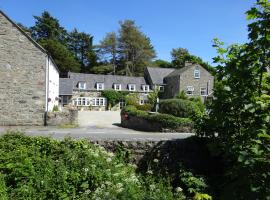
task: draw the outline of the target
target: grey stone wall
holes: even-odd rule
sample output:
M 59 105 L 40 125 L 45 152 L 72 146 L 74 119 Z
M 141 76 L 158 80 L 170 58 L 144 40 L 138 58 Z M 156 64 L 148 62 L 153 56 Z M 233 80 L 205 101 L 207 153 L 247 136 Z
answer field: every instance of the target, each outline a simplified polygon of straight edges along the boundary
M 46 83 L 45 79 L 46 61 L 46 54 L 39 49 L 6 18 L 0 13 L 0 125 L 43 125 L 44 123 L 45 100 L 46 96 L 45 87 Z
M 163 97 L 166 98 L 173 98 L 175 95 L 179 93 L 180 89 L 180 74 L 179 76 L 167 77 L 165 78 L 165 82 L 166 84 L 164 90 Z
M 179 75 L 174 76 L 165 78 L 165 83 L 167 84 L 165 87 L 164 98 L 172 98 L 181 91 L 186 91 L 187 86 L 192 86 L 194 87 L 194 91 L 192 96 L 201 96 L 200 92 L 200 88 L 203 87 L 207 88 L 208 85 L 208 94 L 211 94 L 213 89 L 214 81 L 214 77 L 206 70 L 202 67 L 198 65 L 193 65 Z M 194 70 L 199 68 L 200 72 L 200 78 L 196 79 L 194 77 Z
M 49 112 L 47 116 L 47 125 L 50 126 L 67 125 L 78 125 L 78 110 L 70 109 L 64 109 L 63 111 L 55 112 Z
M 200 89 L 201 87 L 205 87 L 206 88 L 208 84 L 209 91 L 209 95 L 212 92 L 213 88 L 214 81 L 214 77 L 206 70 L 202 67 L 198 65 L 199 66 L 192 66 L 182 73 L 180 77 L 180 91 L 184 90 L 185 92 L 187 86 L 193 86 L 194 88 L 194 96 L 200 96 Z M 195 69 L 199 69 L 200 71 L 200 77 L 199 79 L 195 79 L 194 76 L 194 71 Z

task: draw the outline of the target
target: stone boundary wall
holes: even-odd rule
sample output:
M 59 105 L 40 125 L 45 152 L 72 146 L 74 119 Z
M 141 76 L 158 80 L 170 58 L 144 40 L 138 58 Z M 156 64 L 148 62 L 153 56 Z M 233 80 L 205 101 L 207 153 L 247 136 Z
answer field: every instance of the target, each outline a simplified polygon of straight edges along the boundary
M 97 144 L 103 147 L 107 150 L 113 152 L 117 154 L 121 154 L 127 162 L 136 164 L 141 172 L 149 170 L 150 165 L 155 166 L 156 170 L 164 170 L 165 173 L 175 174 L 179 174 L 179 170 L 184 167 L 185 168 L 193 170 L 200 174 L 207 174 L 209 173 L 214 174 L 219 173 L 219 169 L 220 163 L 218 159 L 210 155 L 209 151 L 207 147 L 207 141 L 194 136 L 184 139 L 171 140 L 157 141 L 135 141 L 105 140 L 91 140 L 90 143 Z M 157 162 L 153 161 L 156 160 Z
M 46 121 L 48 126 L 68 125 L 70 124 L 74 125 L 78 125 L 78 110 L 70 109 L 61 111 L 53 112 L 49 112 L 47 115 L 47 121 Z
M 167 133 L 174 132 L 181 132 L 190 133 L 194 132 L 193 128 L 189 126 L 183 126 L 176 128 L 164 128 L 160 123 L 156 122 L 149 121 L 139 117 L 135 116 L 128 115 L 128 117 L 124 116 L 126 115 L 121 115 L 121 124 L 123 127 L 141 131 L 158 132 L 169 132 Z

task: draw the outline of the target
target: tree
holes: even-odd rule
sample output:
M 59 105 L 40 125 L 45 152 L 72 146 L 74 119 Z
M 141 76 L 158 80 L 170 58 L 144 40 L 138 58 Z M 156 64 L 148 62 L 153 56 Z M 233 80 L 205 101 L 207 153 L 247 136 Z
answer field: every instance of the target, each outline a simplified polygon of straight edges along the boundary
M 190 54 L 188 50 L 184 48 L 175 48 L 177 49 L 172 49 L 171 53 L 172 59 L 172 67 L 175 68 L 180 68 L 184 67 L 186 62 L 189 62 L 195 64 L 199 64 L 207 70 L 213 74 L 215 74 L 215 68 L 214 68 L 210 65 L 202 60 L 200 57 Z
M 80 72 L 80 65 L 76 60 L 71 52 L 63 45 L 59 42 L 55 40 L 49 39 L 45 39 L 47 40 L 40 40 L 39 42 L 50 54 L 54 60 L 60 71 L 60 76 L 65 76 L 69 71 L 76 72 Z
M 114 65 L 113 66 L 113 72 L 115 75 L 116 71 L 116 65 L 118 49 L 118 40 L 117 36 L 115 32 L 109 32 L 111 33 L 107 33 L 104 39 L 100 42 L 99 48 L 99 52 L 104 58 L 105 56 L 105 60 L 107 60 L 109 59 L 110 64 Z
M 90 35 L 83 32 L 78 32 L 76 28 L 74 30 L 69 33 L 68 42 L 68 47 L 73 53 L 81 65 L 81 72 L 89 72 L 89 68 L 94 66 L 95 64 L 96 66 L 96 60 L 95 53 L 93 49 L 93 36 Z
M 185 62 L 188 61 L 190 61 L 190 55 L 187 49 L 183 48 L 175 48 L 177 49 L 172 49 L 171 54 L 172 58 L 172 62 L 173 66 L 177 68 L 181 68 L 185 66 Z
M 159 60 L 155 60 L 153 63 L 153 65 L 158 67 L 165 68 L 171 68 L 172 66 L 173 65 L 169 62 L 164 60 L 158 59 Z
M 120 20 L 119 41 L 119 52 L 120 58 L 123 62 L 123 64 L 126 70 L 126 74 L 135 75 L 139 75 L 143 73 L 144 69 L 147 65 L 155 56 L 155 51 L 153 47 L 149 38 L 143 33 L 138 29 L 140 28 L 136 26 L 134 21 L 130 20 L 126 20 L 122 22 Z
M 60 25 L 58 20 L 50 15 L 50 13 L 46 11 L 44 11 L 40 17 L 38 16 L 34 16 L 34 17 L 36 21 L 34 26 L 30 28 L 32 33 L 32 37 L 37 41 L 43 40 L 46 39 L 52 39 L 58 41 L 59 41 L 63 44 L 67 43 L 66 42 L 67 35 L 67 31 L 61 26 Z
M 216 39 L 214 40 L 214 44 L 219 54 L 214 60 L 218 64 L 217 71 L 217 82 L 214 89 L 214 98 L 208 109 L 209 115 L 205 116 L 200 125 L 200 135 L 209 137 L 217 140 L 226 159 L 229 160 L 226 179 L 229 185 L 225 185 L 224 199 L 269 199 L 270 195 L 270 162 L 269 160 L 270 152 L 270 76 L 266 69 L 270 66 L 270 2 L 266 0 L 257 0 L 257 5 L 247 12 L 247 18 L 253 22 L 248 25 L 249 35 L 249 42 L 242 45 L 232 45 L 226 48 L 223 47 L 223 43 Z

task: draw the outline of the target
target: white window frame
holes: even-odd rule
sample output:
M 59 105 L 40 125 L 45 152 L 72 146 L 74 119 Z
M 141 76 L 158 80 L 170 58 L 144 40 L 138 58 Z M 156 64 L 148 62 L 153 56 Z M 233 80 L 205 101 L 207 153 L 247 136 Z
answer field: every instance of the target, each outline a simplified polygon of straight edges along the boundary
M 97 90 L 104 90 L 104 83 L 98 83 L 96 84 L 97 88 L 96 86 Z M 100 86 L 101 86 L 101 87 L 100 88 Z
M 200 90 L 200 95 L 203 96 L 207 96 L 208 95 L 207 92 L 207 88 L 205 87 L 201 87 Z M 204 93 L 204 94 L 201 93 L 205 92 Z
M 199 69 L 195 69 L 194 72 L 194 78 L 196 79 L 200 79 L 200 70 Z
M 136 85 L 134 84 L 130 84 L 128 85 L 129 91 L 136 91 Z
M 194 87 L 192 86 L 187 86 L 186 89 L 186 95 L 190 95 L 188 96 L 193 95 L 194 95 Z M 190 92 L 192 93 L 189 93 Z
M 159 86 L 159 92 L 164 92 L 165 87 L 163 86 Z
M 144 96 L 140 96 L 139 100 L 139 104 L 142 105 L 149 103 L 148 96 L 146 95 Z
M 73 100 L 73 105 L 78 106 L 85 106 L 83 107 L 90 106 L 106 106 L 106 98 L 102 97 L 77 97 L 77 98 Z
M 114 90 L 119 91 L 121 91 L 121 84 L 114 84 Z
M 85 90 L 86 88 L 86 82 L 78 82 L 78 88 L 81 90 Z
M 149 92 L 150 88 L 149 90 L 149 85 L 142 85 L 142 88 L 144 92 Z

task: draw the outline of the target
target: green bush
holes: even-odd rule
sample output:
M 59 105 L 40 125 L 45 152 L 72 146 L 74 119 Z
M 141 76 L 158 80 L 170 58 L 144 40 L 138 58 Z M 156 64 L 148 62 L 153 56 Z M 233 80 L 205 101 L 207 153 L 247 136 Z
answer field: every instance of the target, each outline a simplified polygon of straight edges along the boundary
M 188 100 L 180 99 L 166 99 L 168 100 L 164 100 L 160 101 L 160 105 L 159 112 L 173 115 L 177 117 L 182 117 L 187 118 L 185 117 L 193 118 L 197 118 L 203 115 L 203 109 L 205 108 L 201 108 L 198 104 L 198 103 Z
M 129 93 L 128 92 L 122 91 L 109 90 L 105 90 L 103 91 L 102 91 L 101 95 L 107 99 L 108 103 L 112 106 L 113 106 L 120 102 L 120 100 L 125 100 L 125 96 Z
M 121 114 L 127 113 L 130 115 L 140 117 L 144 119 L 149 121 L 154 122 L 160 123 L 162 127 L 167 128 L 177 128 L 181 126 L 188 126 L 193 127 L 193 122 L 191 119 L 187 118 L 182 118 L 176 117 L 172 115 L 167 114 L 155 113 L 151 113 L 151 114 L 148 112 L 139 110 L 134 106 L 126 106 L 123 110 L 122 108 Z
M 152 176 L 144 177 L 135 173 L 135 166 L 125 163 L 112 153 L 107 152 L 102 147 L 91 144 L 83 140 L 76 140 L 67 139 L 60 141 L 45 137 L 30 137 L 19 134 L 12 133 L 0 136 L 0 198 L 16 200 L 19 199 L 77 199 L 84 200 L 91 199 L 95 200 L 100 199 L 147 199 L 160 200 L 167 199 L 171 200 L 176 199 L 184 199 L 183 194 L 175 192 L 167 181 L 163 179 L 157 179 Z
M 141 105 L 138 104 L 134 106 L 139 110 L 146 111 L 150 111 L 152 109 L 152 105 L 151 104 L 147 104 Z
M 53 112 L 58 112 L 59 110 L 58 106 L 56 105 L 54 105 L 53 108 Z

